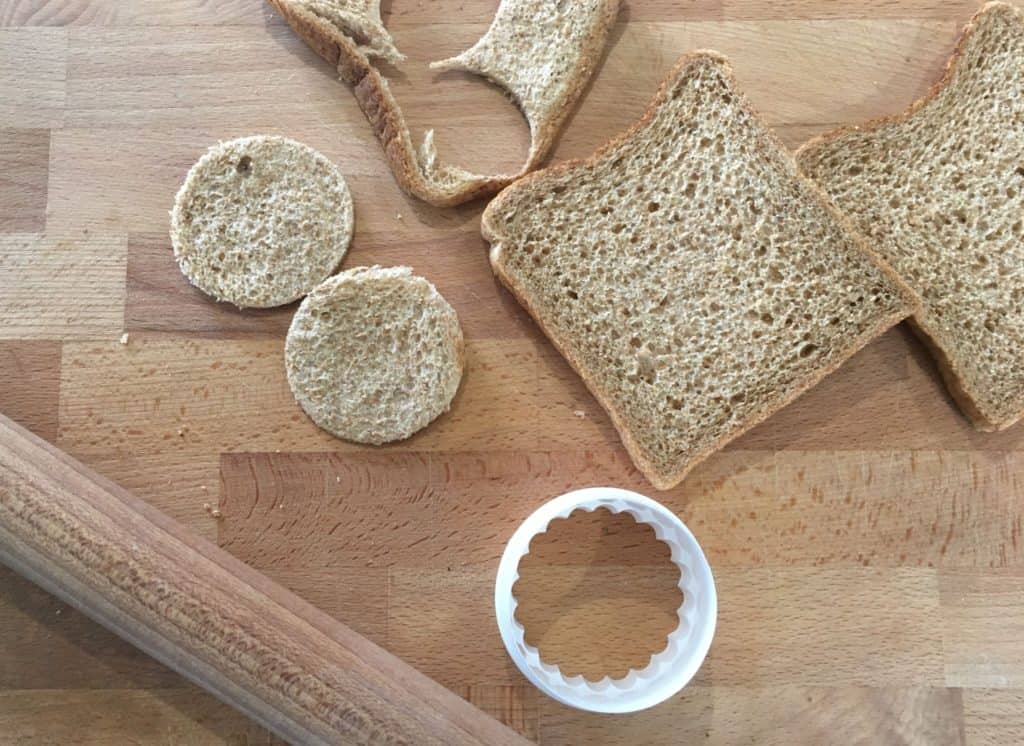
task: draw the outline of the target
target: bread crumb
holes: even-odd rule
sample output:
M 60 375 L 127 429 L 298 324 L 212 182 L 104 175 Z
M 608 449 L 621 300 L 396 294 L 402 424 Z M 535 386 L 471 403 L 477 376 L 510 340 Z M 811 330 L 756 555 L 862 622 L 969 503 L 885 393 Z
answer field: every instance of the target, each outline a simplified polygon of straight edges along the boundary
M 129 334 L 130 333 L 126 332 L 121 335 L 120 340 L 120 344 L 123 345 L 127 345 L 129 341 Z
M 203 507 L 204 511 L 209 512 L 207 513 L 211 512 L 212 508 L 211 504 L 207 502 L 203 504 Z
M 208 487 L 205 485 L 200 485 L 200 487 L 201 491 L 206 492 L 208 491 Z
M 216 509 L 211 510 L 210 514 L 212 518 L 218 519 L 222 518 L 222 512 L 218 509 L 214 508 Z
M 183 438 L 184 437 L 186 432 L 186 428 L 182 427 L 178 428 L 177 432 L 178 436 Z
M 586 418 L 586 414 L 584 411 L 580 410 L 576 410 L 575 409 L 574 414 L 577 418 L 582 419 Z
M 336 476 L 336 483 L 341 483 L 341 479 L 340 476 Z
M 396 217 L 399 221 L 403 220 L 403 217 L 401 213 L 396 213 Z

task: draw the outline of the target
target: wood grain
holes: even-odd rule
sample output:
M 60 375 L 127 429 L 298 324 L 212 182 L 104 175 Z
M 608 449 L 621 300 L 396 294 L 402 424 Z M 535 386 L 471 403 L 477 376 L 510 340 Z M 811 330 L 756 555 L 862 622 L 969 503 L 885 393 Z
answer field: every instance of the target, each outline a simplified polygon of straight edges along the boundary
M 76 690 L 117 690 L 171 688 L 183 686 L 183 678 L 153 659 L 139 654 L 138 650 L 72 607 L 5 567 L 0 567 L 5 592 L 0 602 L 0 618 L 7 629 L 10 649 L 0 676 L 0 688 L 5 692 L 18 692 Z
M 238 0 L 228 0 L 212 5 L 202 0 L 168 0 L 155 9 L 145 0 L 124 0 L 116 5 L 100 0 L 3 0 L 0 4 L 0 26 L 173 26 L 197 23 L 204 25 L 255 25 L 274 20 L 273 14 L 259 4 Z M 970 0 L 845 0 L 823 4 L 820 0 L 698 0 L 682 3 L 665 0 L 648 0 L 629 4 L 622 20 L 665 20 L 716 21 L 733 19 L 764 20 L 870 18 L 956 18 L 966 20 L 976 7 Z M 384 22 L 391 28 L 437 23 L 488 23 L 493 16 L 497 0 L 467 3 L 463 0 L 407 0 L 383 5 Z
M 1014 569 L 984 573 L 944 572 L 940 579 L 940 590 L 943 603 L 945 673 L 947 685 L 966 687 L 1021 688 L 1024 683 L 1024 655 L 1014 643 L 1024 632 L 1024 574 L 1017 565 Z
M 964 689 L 963 694 L 964 730 L 967 743 L 979 746 L 994 746 L 998 744 L 1019 743 L 1024 737 L 1024 695 L 1020 690 L 1002 689 Z
M 0 234 L 0 270 L 4 275 L 4 282 L 0 289 L 0 310 L 5 322 L 0 328 L 0 339 L 118 338 L 123 326 L 124 310 L 126 250 L 123 236 L 91 234 L 87 231 L 70 235 Z
M 601 409 L 512 298 L 493 282 L 478 229 L 481 203 L 448 210 L 428 209 L 399 190 L 352 95 L 269 7 L 258 0 L 0 0 L 0 409 L 333 616 L 428 672 L 459 695 L 541 744 L 811 742 L 985 744 L 1021 743 L 1024 595 L 1024 427 L 987 435 L 971 430 L 949 399 L 925 350 L 901 327 L 883 335 L 815 389 L 707 461 L 676 489 L 656 494 L 635 471 Z M 414 439 L 379 450 L 325 437 L 303 417 L 287 389 L 280 355 L 292 308 L 243 314 L 196 293 L 174 267 L 166 216 L 188 167 L 216 141 L 254 133 L 283 134 L 310 143 L 340 165 L 355 198 L 356 232 L 345 266 L 407 264 L 436 283 L 460 315 L 469 348 L 468 372 L 452 411 Z M 637 716 L 609 717 L 570 711 L 540 696 L 508 662 L 490 610 L 495 567 L 506 539 L 540 502 L 575 487 L 612 484 L 651 494 L 680 515 L 701 540 L 718 579 L 722 619 L 709 660 L 694 685 L 666 704 Z M 838 124 L 894 112 L 928 90 L 976 0 L 629 0 L 591 87 L 565 129 L 551 160 L 583 156 L 633 122 L 677 55 L 699 46 L 731 55 L 742 86 L 789 147 Z M 266 743 L 271 737 L 59 602 L 5 573 L 0 589 L 0 741 L 65 742 L 91 717 L 96 741 Z M 383 3 L 384 18 L 408 60 L 392 83 L 417 139 L 434 127 L 441 156 L 480 170 L 520 164 L 529 138 L 521 116 L 498 89 L 463 74 L 434 75 L 425 63 L 472 44 L 492 19 L 498 0 L 398 0 Z M 645 616 L 636 636 L 613 643 L 591 637 L 663 604 L 661 549 L 626 531 L 581 521 L 534 566 L 536 583 L 522 590 L 557 657 L 594 670 L 640 658 L 658 634 Z M 615 608 L 624 573 L 634 580 L 628 610 Z M 589 600 L 600 610 L 583 624 L 571 604 Z M 589 563 L 595 545 L 614 563 Z
M 129 234 L 125 310 L 125 328 L 130 332 L 151 331 L 188 333 L 198 336 L 233 338 L 257 337 L 280 338 L 286 333 L 298 303 L 275 309 L 252 309 L 244 312 L 229 303 L 210 303 L 205 295 L 189 283 L 179 270 L 167 233 Z
M 527 643 L 537 647 L 543 660 L 557 663 L 565 676 L 581 675 L 594 682 L 608 676 L 619 679 L 648 665 L 651 656 L 665 649 L 667 636 L 678 626 L 677 612 L 684 600 L 678 588 L 680 573 L 671 560 L 668 546 L 658 541 L 651 526 L 637 523 L 631 516 L 600 510 L 589 514 L 578 512 L 566 519 L 554 521 L 543 534 L 532 540 L 529 553 L 520 564 L 520 576 L 512 590 L 520 601 L 515 616 L 525 626 Z M 586 643 L 580 641 L 581 630 L 585 630 Z
M 0 341 L 0 379 L 6 383 L 0 390 L 0 411 L 46 440 L 56 441 L 58 430 L 58 399 L 60 380 L 60 344 L 52 341 L 28 340 L 24 341 Z
M 50 131 L 45 129 L 0 129 L 0 232 L 25 233 L 41 233 L 45 227 L 45 212 L 49 162 L 49 149 Z
M 11 743 L 73 743 L 83 746 L 103 746 L 115 742 L 124 743 L 129 732 L 133 743 L 189 744 L 193 746 L 210 746 L 227 743 L 255 746 L 272 746 L 284 743 L 271 735 L 243 715 L 218 702 L 198 688 L 180 687 L 167 689 L 119 689 L 51 690 L 0 693 L 0 729 Z
M 61 446 L 79 456 L 95 452 L 146 453 L 161 451 L 169 454 L 247 451 L 366 451 L 358 446 L 333 438 L 316 428 L 300 411 L 288 387 L 281 362 L 283 338 L 223 340 L 138 334 L 124 346 L 118 342 L 69 342 L 63 346 L 61 397 Z M 402 446 L 435 451 L 480 449 L 497 451 L 527 447 L 554 448 L 578 441 L 581 428 L 592 443 L 619 443 L 612 430 L 601 418 L 581 383 L 556 353 L 533 339 L 467 341 L 466 374 L 451 411 Z M 596 416 L 581 420 L 572 413 L 589 409 Z
M 0 419 L 0 560 L 292 743 L 331 744 L 343 741 L 442 744 L 515 744 L 524 742 L 512 732 L 368 641 L 103 478 L 6 418 Z
M 241 0 L 225 0 L 213 4 L 200 0 L 168 0 L 156 6 L 146 0 L 126 0 L 116 3 L 99 0 L 3 0 L 0 4 L 0 26 L 135 26 L 144 25 L 167 26 L 198 24 L 206 25 L 225 24 L 261 24 L 270 15 L 262 5 Z
M 476 706 L 505 723 L 526 737 L 535 741 L 539 740 L 539 693 L 529 685 L 503 686 L 480 685 L 476 686 L 461 686 L 453 689 Z
M 14 28 L 0 28 L 0 121 L 4 128 L 30 128 L 43 129 L 62 125 L 64 120 L 67 68 L 67 31 L 57 28 L 34 29 Z
M 756 743 L 761 744 L 832 743 L 839 736 L 843 743 L 865 746 L 881 743 L 964 744 L 960 691 L 929 688 L 802 687 L 774 686 L 758 688 L 720 686 L 688 688 L 680 697 L 657 710 L 614 718 L 591 719 L 551 701 L 542 702 L 542 719 L 547 725 L 544 734 L 554 742 L 575 743 L 597 742 L 625 746 L 641 741 L 654 746 L 696 742 L 710 744 Z

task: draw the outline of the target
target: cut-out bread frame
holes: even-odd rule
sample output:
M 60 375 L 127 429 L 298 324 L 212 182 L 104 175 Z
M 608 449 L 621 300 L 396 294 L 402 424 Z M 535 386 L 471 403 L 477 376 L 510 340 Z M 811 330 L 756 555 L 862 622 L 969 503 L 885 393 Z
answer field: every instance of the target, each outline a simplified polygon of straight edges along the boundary
M 816 185 L 800 176 L 789 153 L 739 91 L 731 68 L 725 58 L 714 51 L 700 51 L 684 55 L 665 79 L 641 119 L 622 135 L 608 143 L 588 159 L 567 162 L 530 174 L 504 190 L 487 206 L 482 219 L 482 234 L 491 244 L 491 262 L 496 275 L 532 316 L 560 353 L 564 356 L 608 413 L 634 463 L 655 487 L 666 490 L 676 485 L 699 463 L 726 444 L 781 409 L 833 371 L 867 343 L 914 312 L 918 300 L 888 266 L 867 246 Z M 726 419 L 724 432 L 706 434 L 707 443 L 697 438 L 694 452 L 666 459 L 674 463 L 657 465 L 647 454 L 651 442 L 641 444 L 627 419 L 637 411 L 628 412 L 597 379 L 599 373 L 609 378 L 599 367 L 591 371 L 581 358 L 584 351 L 574 351 L 574 337 L 551 324 L 539 305 L 551 302 L 550 295 L 536 298 L 509 266 L 509 251 L 518 238 L 506 232 L 502 215 L 509 212 L 511 221 L 517 208 L 523 209 L 517 195 L 533 195 L 551 187 L 581 183 L 584 169 L 599 168 L 601 164 L 623 154 L 634 138 L 642 138 L 646 129 L 657 124 L 660 107 L 670 104 L 673 91 L 685 85 L 692 68 L 693 75 L 704 69 L 715 68 L 740 109 L 749 118 L 761 159 L 779 168 L 779 180 L 805 197 L 806 209 L 821 217 L 821 231 L 841 239 L 841 245 L 821 246 L 820 252 L 843 251 L 855 270 L 866 265 L 874 275 L 863 282 L 865 291 L 876 282 L 883 285 L 891 298 L 892 310 L 863 309 L 848 323 L 864 327 L 856 335 L 837 341 L 820 365 L 787 381 L 784 391 L 765 394 L 763 404 L 739 416 L 734 425 Z M 616 219 L 628 223 L 628 215 L 620 214 Z M 573 250 L 573 245 L 560 248 L 563 252 Z M 595 244 L 603 235 L 589 238 Z M 683 292 L 685 288 L 661 287 Z M 590 282 L 593 275 L 582 271 Z M 596 231 L 591 221 L 589 230 Z
M 1024 13 L 1004 2 L 990 2 L 983 6 L 966 25 L 940 79 L 927 93 L 901 112 L 850 127 L 842 127 L 810 140 L 798 149 L 795 156 L 801 169 L 809 176 L 820 181 L 823 189 L 830 191 L 854 223 L 858 223 L 858 213 L 862 203 L 865 210 L 871 210 L 873 203 L 854 194 L 849 201 L 842 200 L 834 193 L 846 179 L 842 177 L 831 179 L 832 172 L 823 161 L 840 153 L 847 142 L 852 151 L 859 143 L 869 149 L 872 137 L 907 138 L 897 128 L 920 121 L 927 132 L 933 104 L 940 115 L 955 105 L 970 107 L 972 102 L 958 95 L 962 89 L 971 85 L 974 71 L 962 68 L 975 52 L 985 67 L 979 76 L 991 72 L 998 61 L 987 49 L 973 50 L 972 43 L 984 45 L 987 40 L 985 32 L 995 33 L 999 23 L 1012 23 L 1014 36 L 1024 39 Z M 976 428 L 983 431 L 1002 430 L 1016 423 L 1024 414 L 1024 376 L 1017 379 L 1017 395 L 1001 408 L 994 388 L 987 391 L 971 381 L 971 369 L 979 370 L 982 363 L 962 351 L 960 355 L 941 339 L 955 336 L 950 329 L 943 331 L 938 314 L 932 317 L 926 288 L 929 283 L 923 282 L 921 312 L 909 320 L 909 325 L 929 350 L 952 398 Z M 861 227 L 870 240 L 873 225 L 880 233 L 903 234 L 911 230 L 901 222 L 890 227 L 873 216 L 872 225 L 862 222 Z M 1008 100 L 1022 96 L 1018 87 L 1012 90 L 994 84 L 985 76 L 985 89 Z M 937 186 L 931 203 L 954 194 L 950 185 Z M 994 214 L 986 197 L 984 217 L 991 224 Z M 936 229 L 921 229 L 920 237 L 938 237 Z M 1011 220 L 1019 217 L 1019 208 L 1007 204 L 1005 211 L 1013 213 Z M 977 166 L 972 164 L 964 167 L 962 175 L 968 177 Z M 930 130 L 945 126 L 949 130 L 949 121 L 945 117 Z M 1018 128 L 1016 138 L 1024 143 L 1024 129 Z M 929 183 L 936 183 L 941 175 L 930 173 Z M 962 260 L 965 277 L 968 257 L 964 250 Z M 953 157 L 953 165 L 961 164 L 964 158 Z M 882 193 L 873 188 L 869 193 L 872 198 Z M 1012 173 L 1007 173 L 1005 179 L 1019 178 Z M 978 142 L 978 146 L 987 150 L 990 145 Z M 1024 365 L 1024 358 L 1017 356 L 1018 365 Z M 893 261 L 897 273 L 901 271 L 899 263 Z M 991 249 L 980 240 L 981 249 Z M 1024 59 L 1018 59 L 1016 65 L 1024 65 Z M 915 293 L 918 288 L 908 279 Z M 894 243 L 905 244 L 906 238 Z M 864 172 L 876 170 L 868 166 Z M 937 240 L 935 246 L 945 246 Z
M 326 17 L 324 9 L 337 5 L 325 0 L 267 0 L 322 59 L 335 66 L 342 81 L 351 87 L 359 106 L 370 123 L 398 183 L 406 192 L 434 206 L 452 206 L 494 193 L 536 167 L 549 152 L 559 130 L 573 108 L 598 63 L 618 11 L 619 0 L 503 0 L 488 31 L 471 49 L 453 58 L 432 64 L 433 69 L 470 71 L 482 75 L 502 87 L 523 112 L 531 131 L 531 146 L 523 167 L 514 174 L 479 175 L 439 161 L 430 130 L 418 152 L 414 146 L 409 130 L 385 77 L 372 65 L 371 55 L 393 62 L 402 59 L 380 21 L 378 0 L 366 0 L 362 22 Z M 488 50 L 533 41 L 533 51 L 504 57 L 524 60 L 522 67 L 502 66 L 500 58 Z M 563 65 L 562 75 L 541 81 L 542 72 L 529 66 L 538 53 Z M 552 36 L 551 27 L 541 15 L 567 9 L 559 14 L 566 36 Z

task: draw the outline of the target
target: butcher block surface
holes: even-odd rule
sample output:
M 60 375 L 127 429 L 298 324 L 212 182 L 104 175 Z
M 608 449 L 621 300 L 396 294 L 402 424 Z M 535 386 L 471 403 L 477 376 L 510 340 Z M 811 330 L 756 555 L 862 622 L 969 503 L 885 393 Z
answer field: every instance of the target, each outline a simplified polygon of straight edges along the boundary
M 0 0 L 0 410 L 541 744 L 826 743 L 996 744 L 1024 741 L 1024 425 L 993 435 L 974 432 L 947 397 L 928 354 L 903 325 L 884 334 L 811 392 L 704 463 L 676 489 L 658 493 L 634 470 L 604 412 L 515 301 L 493 280 L 478 227 L 483 203 L 433 209 L 401 193 L 349 91 L 267 6 L 256 0 Z M 451 411 L 409 441 L 379 449 L 348 444 L 316 430 L 292 400 L 283 369 L 284 336 L 295 307 L 247 313 L 214 303 L 190 287 L 175 267 L 168 236 L 168 210 L 189 166 L 217 140 L 260 132 L 301 139 L 340 164 L 354 195 L 357 231 L 344 266 L 407 264 L 432 281 L 458 311 L 467 341 L 467 372 Z M 545 499 L 592 484 L 621 486 L 648 494 L 679 513 L 705 548 L 719 588 L 719 628 L 707 661 L 690 686 L 666 703 L 633 716 L 597 716 L 565 708 L 535 691 L 507 659 L 492 616 L 493 579 L 503 546 L 518 524 Z M 934 83 L 975 3 L 968 0 L 636 0 L 626 2 L 594 81 L 560 139 L 552 161 L 585 156 L 636 119 L 677 56 L 709 47 L 731 56 L 739 82 L 789 147 L 829 128 L 900 110 Z M 276 744 L 259 727 L 16 575 L 0 568 L 0 743 Z M 520 600 L 528 637 L 554 660 L 594 678 L 642 665 L 664 640 L 677 599 L 663 546 L 630 521 L 599 512 L 554 525 L 525 561 Z M 517 167 L 529 147 L 523 119 L 497 88 L 465 74 L 431 74 L 425 64 L 468 48 L 486 29 L 498 0 L 385 1 L 384 19 L 408 60 L 391 79 L 417 139 L 434 127 L 441 158 L 477 171 Z

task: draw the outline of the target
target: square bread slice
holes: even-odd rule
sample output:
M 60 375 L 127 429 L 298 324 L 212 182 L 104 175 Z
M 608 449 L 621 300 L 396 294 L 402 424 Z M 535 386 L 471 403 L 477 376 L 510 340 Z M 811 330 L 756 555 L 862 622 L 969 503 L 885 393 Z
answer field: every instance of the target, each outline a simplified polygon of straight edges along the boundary
M 703 458 L 779 409 L 830 372 L 870 340 L 914 311 L 914 299 L 893 273 L 865 247 L 813 183 L 799 176 L 794 161 L 737 90 L 728 62 L 716 53 L 702 52 L 684 56 L 660 88 L 642 120 L 587 160 L 562 164 L 524 178 L 503 191 L 485 210 L 481 232 L 491 244 L 492 269 L 528 310 L 606 408 L 638 468 L 661 490 L 674 486 Z
M 979 430 L 999 430 L 1010 426 L 1024 414 L 1024 14 L 1004 3 L 991 3 L 983 7 L 967 27 L 943 77 L 929 94 L 900 115 L 827 134 L 804 145 L 796 154 L 801 169 L 823 187 L 900 276 L 922 298 L 922 308 L 911 324 L 932 352 L 954 400 Z

